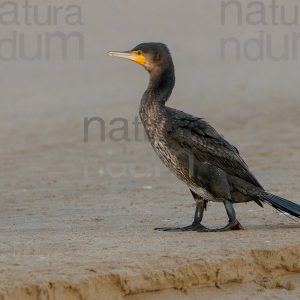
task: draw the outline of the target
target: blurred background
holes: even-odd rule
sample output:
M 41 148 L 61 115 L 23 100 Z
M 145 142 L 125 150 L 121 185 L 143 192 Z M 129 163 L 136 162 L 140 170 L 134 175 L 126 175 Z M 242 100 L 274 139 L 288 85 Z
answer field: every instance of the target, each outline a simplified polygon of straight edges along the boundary
M 214 118 L 208 115 L 212 121 L 225 110 L 236 111 L 235 115 L 252 113 L 251 118 L 257 118 L 260 113 L 272 113 L 278 103 L 284 103 L 287 108 L 296 104 L 299 96 L 298 71 L 299 58 L 291 57 L 298 43 L 300 57 L 300 38 L 293 38 L 292 34 L 300 34 L 300 25 L 297 1 L 276 1 L 276 16 L 272 20 L 271 1 L 263 1 L 256 4 L 252 1 L 210 1 L 189 1 L 188 5 L 183 5 L 181 1 L 151 1 L 143 3 L 134 0 L 114 1 L 89 1 L 89 5 L 81 1 L 65 1 L 62 5 L 52 1 L 41 2 L 30 0 L 25 8 L 25 1 L 2 1 L 1 16 L 1 74 L 2 84 L 1 101 L 2 149 L 13 150 L 25 139 L 28 144 L 46 143 L 63 135 L 71 124 L 81 124 L 83 117 L 100 116 L 132 116 L 137 114 L 139 101 L 149 79 L 143 69 L 127 62 L 109 59 L 106 55 L 107 50 L 127 50 L 142 42 L 153 41 L 165 42 L 169 47 L 175 61 L 177 83 L 170 104 L 206 117 L 210 106 L 214 108 Z M 47 34 L 62 34 L 67 47 L 58 39 L 54 38 L 47 45 Z M 33 127 L 40 127 L 39 133 L 34 137 L 29 134 Z M 47 132 L 54 126 L 61 127 L 58 134 Z M 81 137 L 80 129 L 68 138 Z M 264 35 L 260 45 L 250 39 L 260 39 Z M 268 47 L 268 34 L 271 40 L 271 51 Z M 75 34 L 71 39 L 64 38 L 69 34 Z M 260 57 L 254 61 L 248 57 Z M 270 56 L 279 57 L 278 62 Z M 281 16 L 283 8 L 285 19 Z M 286 26 L 284 21 L 292 23 Z M 231 38 L 236 40 L 223 42 Z M 284 110 L 280 117 L 284 119 Z

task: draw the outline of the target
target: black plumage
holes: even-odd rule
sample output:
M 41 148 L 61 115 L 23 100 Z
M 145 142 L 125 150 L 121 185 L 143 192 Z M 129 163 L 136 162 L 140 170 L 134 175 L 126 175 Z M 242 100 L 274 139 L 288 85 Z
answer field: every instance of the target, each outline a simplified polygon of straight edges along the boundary
M 157 228 L 166 231 L 221 231 L 238 229 L 242 228 L 236 217 L 232 203 L 254 201 L 261 206 L 261 202 L 267 202 L 280 211 L 287 212 L 295 217 L 300 217 L 300 205 L 266 192 L 258 181 L 250 171 L 247 165 L 241 157 L 237 148 L 224 139 L 217 131 L 204 120 L 165 105 L 172 92 L 175 82 L 174 67 L 170 53 L 166 45 L 159 43 L 142 43 L 130 51 L 122 52 L 110 52 L 109 55 L 130 59 L 144 66 L 150 75 L 149 84 L 141 100 L 140 109 L 140 116 L 143 124 L 152 146 L 157 154 L 168 168 L 181 180 L 187 184 L 197 204 L 194 221 L 191 226 L 180 228 Z M 229 218 L 229 222 L 225 227 L 217 229 L 208 229 L 201 224 L 204 209 L 208 201 L 223 202 Z

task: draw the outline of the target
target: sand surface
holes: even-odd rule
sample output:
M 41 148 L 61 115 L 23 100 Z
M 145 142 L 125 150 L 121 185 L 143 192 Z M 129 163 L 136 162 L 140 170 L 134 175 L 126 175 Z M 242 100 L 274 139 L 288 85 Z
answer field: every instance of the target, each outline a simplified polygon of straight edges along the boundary
M 144 40 L 158 40 L 168 43 L 174 55 L 178 82 L 169 105 L 205 118 L 231 142 L 236 145 L 253 172 L 267 190 L 300 203 L 300 116 L 298 66 L 294 61 L 277 62 L 220 61 L 218 49 L 219 41 L 229 28 L 220 26 L 219 6 L 211 1 L 193 1 L 183 9 L 190 22 L 184 24 L 179 17 L 182 8 L 181 1 L 150 2 L 146 10 L 136 1 L 90 1 L 90 6 L 84 5 L 84 25 L 75 27 L 85 35 L 85 58 L 80 61 L 75 59 L 30 61 L 18 60 L 4 63 L 1 70 L 0 151 L 1 168 L 0 187 L 0 300 L 57 299 L 61 300 L 86 299 L 200 299 L 246 299 L 300 299 L 300 224 L 279 213 L 267 206 L 263 209 L 252 203 L 236 205 L 237 215 L 245 230 L 237 232 L 215 233 L 166 233 L 153 231 L 153 227 L 191 224 L 195 204 L 185 185 L 181 183 L 162 165 L 143 135 L 143 130 L 140 125 L 137 132 L 132 124 L 138 113 L 139 100 L 147 83 L 147 74 L 135 65 L 107 58 L 104 53 L 108 50 L 127 49 Z M 209 226 L 221 226 L 227 221 L 223 205 L 210 203 L 203 221 Z M 100 141 L 99 124 L 90 125 L 89 142 L 84 142 L 84 117 L 101 117 L 105 122 L 105 140 Z M 128 140 L 114 141 L 111 136 L 120 123 L 110 123 L 116 117 L 126 118 L 128 122 Z M 17 30 L 31 33 L 49 30 L 38 26 L 25 26 Z M 242 36 L 259 28 L 237 28 L 235 34 Z M 10 26 L 0 30 L 9 35 Z M 59 29 L 68 31 L 69 27 L 62 24 Z M 171 3 L 175 6 L 171 13 L 168 8 Z M 278 27 L 276 32 L 284 32 L 285 28 Z M 152 22 L 153 27 L 145 26 Z

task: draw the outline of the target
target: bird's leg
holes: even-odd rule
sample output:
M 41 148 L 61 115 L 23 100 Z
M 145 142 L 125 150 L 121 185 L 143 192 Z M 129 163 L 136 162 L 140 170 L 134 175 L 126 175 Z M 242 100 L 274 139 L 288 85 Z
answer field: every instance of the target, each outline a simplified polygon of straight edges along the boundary
M 196 203 L 196 207 L 194 215 L 194 220 L 192 224 L 193 225 L 195 225 L 200 224 L 203 218 L 204 207 L 203 207 L 201 203 Z
M 194 218 L 192 225 L 183 227 L 167 227 L 155 228 L 155 230 L 172 232 L 189 231 L 202 231 L 206 232 L 210 231 L 208 228 L 204 227 L 201 223 L 203 217 L 203 213 L 206 206 L 206 201 L 198 198 L 196 201 L 196 206 Z
M 225 226 L 221 228 L 214 229 L 213 231 L 218 232 L 226 231 L 231 230 L 240 230 L 244 228 L 242 226 L 236 218 L 236 215 L 232 202 L 228 200 L 223 200 L 224 204 L 229 220 L 228 224 Z
M 202 225 L 201 222 L 203 217 L 203 213 L 206 206 L 206 201 L 200 198 L 196 199 L 196 206 L 194 218 L 192 225 L 184 227 L 169 227 L 155 228 L 155 230 L 173 232 L 189 231 L 206 232 L 219 232 L 233 230 L 240 230 L 244 228 L 242 226 L 236 218 L 236 215 L 232 202 L 228 200 L 223 201 L 229 220 L 228 224 L 222 228 L 210 229 Z

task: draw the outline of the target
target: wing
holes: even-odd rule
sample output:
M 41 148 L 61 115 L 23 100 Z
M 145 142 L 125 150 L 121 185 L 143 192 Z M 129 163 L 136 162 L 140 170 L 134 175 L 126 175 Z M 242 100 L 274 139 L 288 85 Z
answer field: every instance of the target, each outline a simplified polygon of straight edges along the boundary
M 262 187 L 255 177 L 252 175 L 243 159 L 241 158 L 237 149 L 223 138 L 217 131 L 204 120 L 174 109 L 169 108 L 168 111 L 169 116 L 168 120 L 172 120 L 167 128 L 169 137 L 176 141 L 181 147 L 189 148 L 197 159 L 201 162 L 206 162 L 223 170 L 229 174 L 240 178 L 261 188 Z

